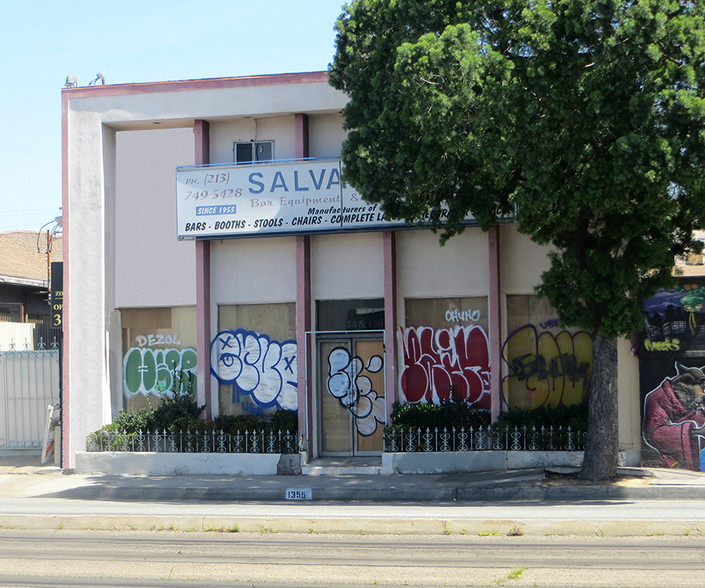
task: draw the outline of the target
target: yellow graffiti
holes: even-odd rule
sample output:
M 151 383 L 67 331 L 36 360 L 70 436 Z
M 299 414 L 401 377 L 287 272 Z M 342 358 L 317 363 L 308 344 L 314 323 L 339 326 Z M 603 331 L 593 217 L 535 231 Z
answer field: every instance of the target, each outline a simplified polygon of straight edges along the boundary
M 526 325 L 511 335 L 504 344 L 503 358 L 508 367 L 504 383 L 505 398 L 509 407 L 530 410 L 543 406 L 548 407 L 567 406 L 581 403 L 587 393 L 592 373 L 593 362 L 592 351 L 592 339 L 588 333 L 582 331 L 573 333 L 563 330 L 555 335 L 549 331 L 539 332 L 534 325 Z
M 680 340 L 676 338 L 667 338 L 663 341 L 652 341 L 648 339 L 645 340 L 644 343 L 645 350 L 650 352 L 653 351 L 659 352 L 668 351 L 680 351 Z

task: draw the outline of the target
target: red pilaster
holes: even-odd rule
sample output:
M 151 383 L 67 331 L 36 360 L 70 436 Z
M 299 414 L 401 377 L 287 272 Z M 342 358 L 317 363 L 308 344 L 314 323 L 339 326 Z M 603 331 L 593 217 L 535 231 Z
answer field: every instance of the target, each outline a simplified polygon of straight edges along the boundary
M 397 398 L 396 379 L 397 339 L 397 283 L 396 260 L 396 233 L 387 230 L 383 235 L 384 279 L 385 333 L 385 385 L 387 422 L 390 422 L 392 407 Z
M 307 114 L 297 113 L 295 116 L 295 133 L 296 149 L 295 147 L 296 158 L 300 159 L 309 157 L 309 118 Z
M 494 226 L 488 233 L 489 271 L 489 297 L 488 301 L 489 313 L 490 356 L 491 372 L 491 416 L 492 422 L 497 421 L 501 408 L 502 380 L 501 367 L 501 347 L 502 339 L 501 319 L 502 301 L 501 297 L 500 254 L 500 226 Z
M 311 349 L 307 345 L 308 333 L 311 329 L 311 290 L 310 239 L 308 235 L 296 236 L 296 319 L 297 363 L 298 417 L 299 431 L 304 432 L 307 451 L 311 456 L 313 451 L 313 404 L 311 396 L 312 387 L 308 386 L 308 380 L 311 376 L 312 367 L 311 360 Z M 295 152 L 297 158 L 309 158 L 309 120 L 307 114 L 297 113 L 295 117 Z
M 210 240 L 197 240 L 195 246 L 196 261 L 197 299 L 196 304 L 197 326 L 197 358 L 198 386 L 197 393 L 199 405 L 206 404 L 203 416 L 207 419 L 211 419 L 214 414 L 213 406 L 214 400 L 211 393 L 210 358 L 211 322 L 211 283 Z M 210 163 L 210 148 L 209 123 L 204 120 L 195 120 L 194 127 L 195 161 L 197 165 Z

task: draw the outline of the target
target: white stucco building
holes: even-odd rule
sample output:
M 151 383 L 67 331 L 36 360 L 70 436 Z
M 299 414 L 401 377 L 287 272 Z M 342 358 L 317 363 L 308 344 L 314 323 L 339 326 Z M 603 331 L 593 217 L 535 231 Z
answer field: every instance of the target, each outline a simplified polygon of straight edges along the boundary
M 120 408 L 139 407 L 157 390 L 173 363 L 198 373 L 198 394 L 209 416 L 267 410 L 275 407 L 296 408 L 309 456 L 380 454 L 382 429 L 395 401 L 436 401 L 451 395 L 497 414 L 503 405 L 526 407 L 583 401 L 593 366 L 589 334 L 559 329 L 552 310 L 532 292 L 548 262 L 545 251 L 518 233 L 511 222 L 485 233 L 473 226 L 440 248 L 437 235 L 423 228 L 406 229 L 363 214 L 361 202 L 346 225 L 340 223 L 349 196 L 335 175 L 344 134 L 341 112 L 347 97 L 329 86 L 324 72 L 251 77 L 72 88 L 63 89 L 64 342 L 63 467 L 73 467 L 76 452 L 84 449 L 86 436 L 109 421 Z M 639 458 L 640 428 L 637 363 L 625 341 L 620 344 L 620 447 Z M 305 198 L 314 193 L 322 199 L 311 205 Z M 194 193 L 188 192 L 187 176 L 193 178 Z

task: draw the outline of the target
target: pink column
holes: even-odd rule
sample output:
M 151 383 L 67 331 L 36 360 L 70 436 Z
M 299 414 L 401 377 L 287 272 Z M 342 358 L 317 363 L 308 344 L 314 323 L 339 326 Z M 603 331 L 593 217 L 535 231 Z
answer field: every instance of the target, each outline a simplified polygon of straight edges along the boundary
M 396 266 L 396 233 L 387 230 L 383 235 L 384 274 L 385 334 L 385 383 L 387 422 L 390 422 L 392 407 L 397 398 L 396 381 L 397 335 L 397 289 Z
M 307 332 L 311 330 L 311 279 L 310 256 L 310 237 L 306 235 L 296 236 L 296 322 L 297 358 L 298 420 L 299 431 L 304 434 L 307 451 L 311 455 L 313 451 L 313 437 L 312 433 L 313 413 L 313 406 L 307 385 L 307 375 L 311 375 L 310 349 L 307 349 Z M 300 159 L 309 157 L 309 120 L 307 115 L 298 112 L 295 116 L 295 149 L 296 157 Z
M 70 419 L 71 415 L 70 396 L 69 364 L 70 356 L 70 333 L 67 327 L 71 310 L 69 271 L 70 262 L 69 233 L 70 220 L 69 193 L 68 113 L 68 96 L 65 89 L 62 93 L 62 213 L 63 235 L 63 288 L 64 296 L 63 301 L 62 332 L 63 336 L 61 358 L 61 418 L 62 422 L 61 433 L 61 467 L 69 467 L 70 461 Z
M 305 434 L 307 449 L 310 455 L 313 450 L 313 436 L 310 429 L 313 422 L 312 405 L 309 392 L 307 377 L 311 372 L 310 350 L 307 346 L 307 331 L 311 331 L 311 303 L 310 236 L 296 236 L 296 272 L 297 288 L 296 313 L 297 367 L 298 410 L 298 422 L 299 430 Z
M 197 330 L 197 397 L 199 405 L 206 404 L 203 417 L 210 420 L 214 414 L 211 390 L 210 361 L 211 315 L 210 311 L 211 303 L 211 285 L 210 240 L 196 240 L 195 246 L 196 260 L 196 287 L 197 293 L 196 308 Z M 196 120 L 194 124 L 195 161 L 197 165 L 210 163 L 210 150 L 209 123 L 204 120 Z
M 500 259 L 500 227 L 496 224 L 488 233 L 489 271 L 489 297 L 488 301 L 489 313 L 490 358 L 491 372 L 491 419 L 494 423 L 499 415 L 501 407 L 502 382 L 501 365 L 501 349 L 502 345 L 501 312 L 502 305 L 501 294 Z

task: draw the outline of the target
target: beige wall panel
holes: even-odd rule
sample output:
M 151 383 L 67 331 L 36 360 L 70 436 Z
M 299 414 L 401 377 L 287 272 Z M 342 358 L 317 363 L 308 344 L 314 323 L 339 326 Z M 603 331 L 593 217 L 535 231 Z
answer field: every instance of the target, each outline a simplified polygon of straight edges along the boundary
M 193 129 L 167 129 L 153 131 L 126 131 L 116 133 L 117 153 L 115 219 L 115 286 L 117 307 L 163 307 L 192 305 L 196 303 L 195 260 L 194 241 L 178 241 L 176 235 L 176 193 L 175 166 L 192 164 L 194 159 Z
M 296 300 L 296 242 L 294 237 L 268 237 L 259 239 L 231 239 L 211 242 L 211 296 L 214 304 L 255 304 L 273 302 L 290 302 Z
M 547 256 L 548 248 L 535 244 L 526 236 L 518 232 L 514 223 L 501 225 L 500 232 L 501 274 L 503 292 L 507 294 L 532 294 L 535 286 L 540 282 L 541 273 L 549 268 L 549 260 Z
M 348 134 L 343 128 L 343 118 L 339 113 L 333 114 L 309 116 L 309 139 L 310 157 L 339 157 L 342 144 Z
M 312 296 L 314 300 L 329 300 L 372 297 L 383 297 L 384 291 L 383 246 L 382 233 L 358 233 L 342 235 L 324 235 L 312 237 L 311 255 L 312 277 Z
M 270 118 L 243 118 L 230 122 L 215 123 L 210 125 L 211 153 L 211 163 L 230 163 L 234 162 L 233 149 L 234 142 L 261 141 L 274 141 L 274 159 L 295 159 L 295 149 L 294 116 L 282 116 Z
M 488 236 L 478 228 L 466 229 L 463 234 L 453 237 L 442 247 L 439 243 L 439 236 L 430 231 L 422 230 L 398 231 L 397 236 L 398 290 L 401 298 L 444 297 L 453 296 L 487 296 L 489 280 L 488 253 Z

